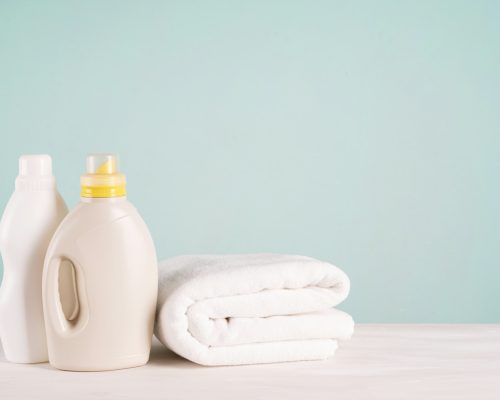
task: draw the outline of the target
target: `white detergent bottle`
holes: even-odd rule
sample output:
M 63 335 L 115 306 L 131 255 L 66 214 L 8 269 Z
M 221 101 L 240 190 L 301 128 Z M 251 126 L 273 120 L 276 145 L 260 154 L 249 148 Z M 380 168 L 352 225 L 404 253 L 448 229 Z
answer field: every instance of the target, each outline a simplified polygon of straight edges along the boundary
M 55 180 L 52 174 L 52 163 L 49 155 L 22 155 L 19 160 L 19 174 L 15 182 L 15 190 L 6 207 L 0 223 L 0 249 L 4 266 L 4 274 L 0 294 L 0 336 L 6 359 L 12 362 L 23 363 L 47 362 L 48 358 L 42 303 L 42 275 L 45 253 L 54 232 L 68 211 L 64 202 L 57 190 Z
M 56 368 L 75 371 L 100 371 L 140 366 L 148 361 L 150 352 L 157 294 L 157 259 L 153 241 L 145 223 L 134 207 L 126 198 L 124 175 L 118 172 L 117 157 L 106 153 L 87 156 L 87 173 L 81 177 L 81 201 L 67 216 L 56 231 L 47 251 L 43 280 L 43 302 L 48 345 L 49 361 Z M 61 282 L 61 277 L 72 277 L 70 286 Z

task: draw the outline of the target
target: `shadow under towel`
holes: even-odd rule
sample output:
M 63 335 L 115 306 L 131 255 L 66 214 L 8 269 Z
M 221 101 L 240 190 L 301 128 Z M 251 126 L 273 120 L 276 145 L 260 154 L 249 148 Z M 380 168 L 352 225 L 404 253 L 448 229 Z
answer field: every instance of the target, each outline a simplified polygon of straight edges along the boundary
M 337 339 L 349 339 L 353 332 L 354 322 L 349 315 L 333 308 L 347 297 L 350 285 L 347 275 L 340 269 L 328 263 L 302 256 L 266 254 L 247 255 L 197 255 L 181 256 L 163 261 L 159 266 L 159 293 L 155 334 L 162 343 L 181 356 L 202 365 L 234 365 L 324 359 L 334 354 L 337 347 Z

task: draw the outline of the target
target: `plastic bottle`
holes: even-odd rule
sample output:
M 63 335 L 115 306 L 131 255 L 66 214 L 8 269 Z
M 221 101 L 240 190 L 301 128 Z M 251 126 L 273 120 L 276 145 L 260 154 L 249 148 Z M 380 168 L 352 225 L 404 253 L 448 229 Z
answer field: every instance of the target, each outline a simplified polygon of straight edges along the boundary
M 56 368 L 77 371 L 96 371 L 118 369 L 143 365 L 149 360 L 157 292 L 157 260 L 153 241 L 146 225 L 136 210 L 126 198 L 125 177 L 118 170 L 116 155 L 100 154 L 87 156 L 87 173 L 81 177 L 81 201 L 58 228 L 50 244 L 45 261 L 43 284 L 43 299 L 50 364 Z M 60 288 L 60 274 L 72 275 L 72 288 Z
M 57 227 L 68 211 L 64 202 L 57 190 L 55 180 L 52 174 L 52 165 L 50 155 L 24 155 L 19 158 L 19 174 L 15 182 L 15 190 L 6 207 L 0 223 L 0 249 L 4 266 L 4 275 L 0 295 L 0 335 L 6 359 L 12 362 L 23 363 L 31 363 L 46 362 L 48 358 L 42 304 L 42 272 L 45 254 L 51 238 Z

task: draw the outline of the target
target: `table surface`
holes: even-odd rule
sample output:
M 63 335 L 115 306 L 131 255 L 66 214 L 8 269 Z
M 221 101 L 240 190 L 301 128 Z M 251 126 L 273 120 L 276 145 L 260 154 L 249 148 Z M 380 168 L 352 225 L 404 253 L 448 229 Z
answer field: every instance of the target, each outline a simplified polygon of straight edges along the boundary
M 352 340 L 341 342 L 336 355 L 327 361 L 290 363 L 231 367 L 202 367 L 180 358 L 155 341 L 149 363 L 143 367 L 108 372 L 82 373 L 59 371 L 52 368 L 47 363 L 26 365 L 8 363 L 0 353 L 0 399 L 63 399 L 67 400 L 90 399 L 239 399 L 285 399 L 289 400 L 338 399 L 500 399 L 500 325 L 430 325 L 358 324 Z

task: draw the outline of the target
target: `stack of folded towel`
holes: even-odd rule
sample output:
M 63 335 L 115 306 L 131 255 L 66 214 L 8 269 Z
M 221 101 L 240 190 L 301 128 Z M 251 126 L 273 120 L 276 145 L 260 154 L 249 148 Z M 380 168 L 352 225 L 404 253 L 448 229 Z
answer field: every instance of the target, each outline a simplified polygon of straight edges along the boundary
M 194 362 L 204 365 L 233 365 L 323 359 L 333 355 L 337 347 L 337 339 L 347 339 L 352 335 L 354 324 L 350 315 L 333 308 L 347 297 L 349 290 L 349 280 L 345 273 L 331 264 L 306 257 L 289 255 L 256 254 L 252 255 L 215 255 L 181 256 L 159 263 L 159 293 L 155 334 L 161 342 L 178 354 Z

